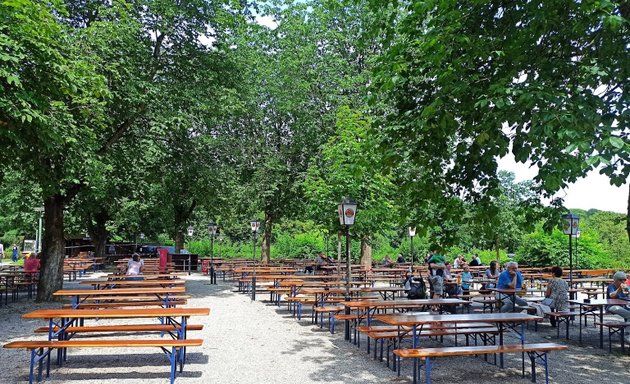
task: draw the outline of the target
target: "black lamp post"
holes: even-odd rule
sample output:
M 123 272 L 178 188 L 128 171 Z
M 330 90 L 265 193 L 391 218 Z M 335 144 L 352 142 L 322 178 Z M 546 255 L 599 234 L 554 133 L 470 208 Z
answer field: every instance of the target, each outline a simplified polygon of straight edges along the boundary
M 253 262 L 254 260 L 253 268 L 252 287 L 252 291 L 251 300 L 255 302 L 256 292 L 256 239 L 258 231 L 260 226 L 260 222 L 256 220 L 253 220 L 250 222 L 253 240 Z
M 579 225 L 580 217 L 574 214 L 570 213 L 562 216 L 563 224 L 563 230 L 564 234 L 568 235 L 569 239 L 569 259 L 570 263 L 569 270 L 569 285 L 572 290 L 573 287 L 572 283 L 573 273 L 572 247 L 572 238 L 577 235 L 579 229 Z M 573 296 L 573 294 L 570 295 Z
M 576 243 L 575 246 L 575 262 L 576 268 L 580 269 L 578 259 L 578 241 L 581 235 L 581 231 L 578 227 L 578 229 L 575 236 L 574 235 Z
M 347 196 L 338 206 L 338 212 L 340 224 L 345 227 L 346 233 L 346 286 L 345 301 L 350 301 L 351 268 L 350 255 L 350 246 L 349 227 L 354 224 L 355 220 L 357 206 L 357 202 Z M 345 320 L 345 340 L 350 340 L 350 324 L 349 320 Z M 350 314 L 350 307 L 346 306 L 345 311 L 346 314 Z
M 212 222 L 208 224 L 208 230 L 211 240 L 211 249 L 210 256 L 211 256 L 209 272 L 211 281 L 210 284 L 216 284 L 216 277 L 214 268 L 213 251 L 214 238 L 217 232 L 218 228 L 217 224 L 213 222 Z
M 191 273 L 191 255 L 189 250 L 187 250 L 188 254 L 188 262 L 187 260 L 188 266 L 188 275 L 192 274 Z M 187 229 L 187 233 L 191 240 L 194 233 L 194 228 L 193 226 L 189 226 Z
M 416 227 L 414 227 L 410 226 L 409 228 L 408 226 L 408 232 L 410 237 L 411 245 L 411 271 L 413 274 L 413 270 L 415 259 L 415 255 L 414 251 L 413 240 L 416 234 Z

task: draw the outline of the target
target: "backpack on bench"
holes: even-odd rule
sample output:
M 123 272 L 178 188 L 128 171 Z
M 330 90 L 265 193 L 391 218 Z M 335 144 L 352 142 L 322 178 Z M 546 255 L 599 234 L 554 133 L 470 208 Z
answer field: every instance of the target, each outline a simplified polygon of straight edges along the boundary
M 408 286 L 407 297 L 409 299 L 427 299 L 426 288 L 424 281 L 422 277 L 409 277 L 405 284 L 406 289 Z

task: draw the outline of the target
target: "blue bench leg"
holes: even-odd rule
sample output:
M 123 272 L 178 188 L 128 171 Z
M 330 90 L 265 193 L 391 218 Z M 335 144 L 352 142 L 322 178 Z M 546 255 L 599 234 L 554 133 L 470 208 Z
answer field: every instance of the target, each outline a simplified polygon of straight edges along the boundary
M 170 357 L 171 368 L 170 375 L 170 384 L 174 384 L 176 372 L 176 362 L 178 354 L 175 347 L 172 347 L 172 349 L 169 357 Z
M 426 384 L 430 384 L 431 382 L 431 373 L 432 363 L 429 357 L 426 357 L 425 366 L 426 374 L 425 381 L 426 379 Z
M 36 353 L 36 349 L 31 349 L 30 372 L 29 370 L 29 384 L 33 384 L 34 372 L 35 359 Z

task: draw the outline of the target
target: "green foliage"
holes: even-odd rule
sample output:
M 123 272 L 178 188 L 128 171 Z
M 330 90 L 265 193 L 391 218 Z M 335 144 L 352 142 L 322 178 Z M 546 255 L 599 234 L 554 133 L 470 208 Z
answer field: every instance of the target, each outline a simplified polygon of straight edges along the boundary
M 370 39 L 379 34 L 386 34 L 385 50 L 374 73 L 373 100 L 379 101 L 385 118 L 379 132 L 386 163 L 397 169 L 408 168 L 422 176 L 402 178 L 402 189 L 408 189 L 419 207 L 434 204 L 445 206 L 442 216 L 447 220 L 458 213 L 450 199 L 488 203 L 500 193 L 496 161 L 511 152 L 518 162 L 536 165 L 538 170 L 532 190 L 547 197 L 598 167 L 617 186 L 624 184 L 630 174 L 630 148 L 627 101 L 630 58 L 627 54 L 630 10 L 623 1 L 509 2 L 441 0 L 369 1 L 382 17 Z

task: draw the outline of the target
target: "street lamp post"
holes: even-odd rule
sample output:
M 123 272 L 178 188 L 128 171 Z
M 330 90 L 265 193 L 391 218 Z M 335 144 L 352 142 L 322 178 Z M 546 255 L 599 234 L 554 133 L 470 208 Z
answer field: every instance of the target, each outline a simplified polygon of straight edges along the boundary
M 350 301 L 351 268 L 350 257 L 350 246 L 349 227 L 354 224 L 355 220 L 357 206 L 357 202 L 351 198 L 347 197 L 338 205 L 338 212 L 340 224 L 345 227 L 346 237 L 346 285 L 345 300 Z M 349 320 L 345 320 L 345 340 L 350 340 L 350 324 Z M 344 311 L 348 316 L 350 313 L 350 307 L 346 306 Z
M 211 249 L 210 256 L 211 256 L 209 272 L 211 281 L 210 284 L 216 284 L 216 277 L 214 268 L 213 251 L 214 238 L 217 232 L 218 226 L 213 222 L 211 222 L 208 226 L 208 230 L 211 240 Z
M 410 226 L 409 228 L 408 226 L 408 232 L 410 237 L 411 245 L 411 271 L 413 274 L 413 270 L 415 259 L 414 248 L 413 244 L 413 240 L 416 234 L 416 227 L 414 227 Z
M 190 250 L 187 250 L 188 254 L 188 275 L 191 275 L 191 257 Z M 194 233 L 194 228 L 193 226 L 189 226 L 187 229 L 187 233 L 188 235 L 191 239 L 192 241 L 192 237 Z
M 576 268 L 580 269 L 578 259 L 578 241 L 581 235 L 581 231 L 578 227 L 578 229 L 575 236 L 574 235 L 576 243 L 575 246 L 575 262 Z
M 563 224 L 563 230 L 564 234 L 568 235 L 569 239 L 569 259 L 570 263 L 569 270 L 569 286 L 572 290 L 573 286 L 572 284 L 573 272 L 572 246 L 572 238 L 577 235 L 579 229 L 579 225 L 580 217 L 574 214 L 570 213 L 562 216 Z M 571 295 L 573 299 L 573 294 L 571 294 Z
M 255 302 L 256 292 L 256 239 L 258 231 L 260 226 L 260 222 L 256 220 L 252 220 L 250 223 L 252 233 L 253 241 L 253 259 L 254 263 L 253 266 L 252 287 L 252 291 L 251 300 Z

